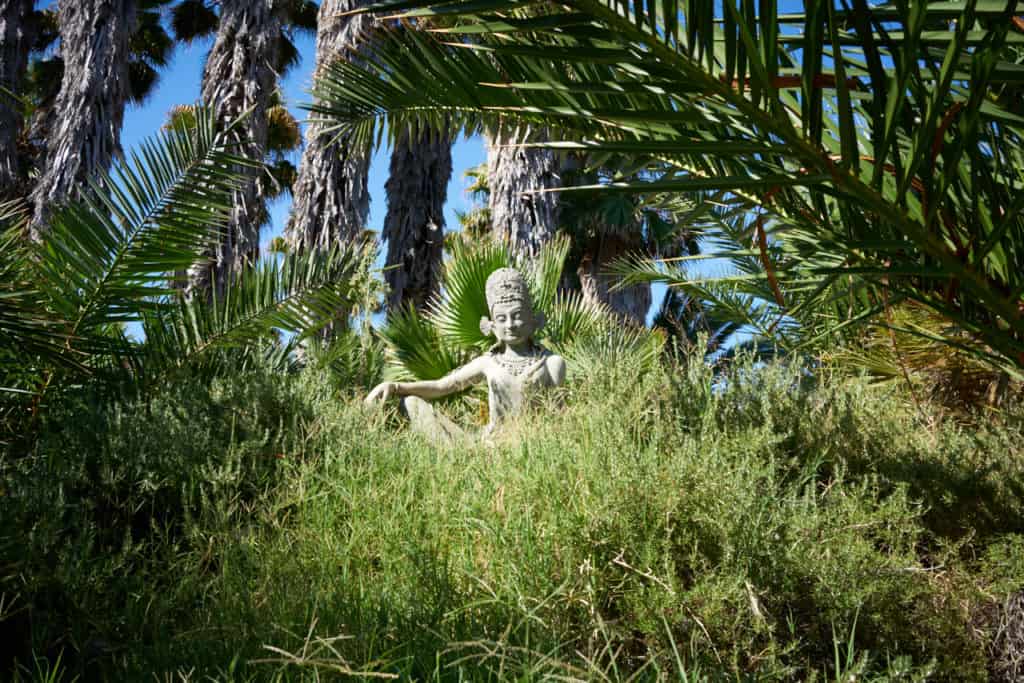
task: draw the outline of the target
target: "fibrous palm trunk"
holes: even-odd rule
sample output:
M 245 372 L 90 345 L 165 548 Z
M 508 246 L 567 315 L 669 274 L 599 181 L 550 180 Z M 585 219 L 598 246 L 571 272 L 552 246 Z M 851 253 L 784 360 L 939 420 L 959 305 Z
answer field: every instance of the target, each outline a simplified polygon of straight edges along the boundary
M 58 13 L 64 71 L 60 90 L 54 105 L 54 118 L 47 142 L 42 172 L 31 196 L 34 208 L 32 232 L 34 238 L 41 239 L 52 207 L 68 199 L 76 186 L 86 177 L 109 166 L 114 156 L 120 152 L 120 134 L 125 106 L 129 93 L 128 57 L 130 36 L 136 24 L 136 0 L 60 0 Z
M 370 200 L 367 183 L 370 158 L 367 151 L 349 145 L 345 139 L 335 140 L 335 136 L 325 132 L 324 126 L 314 121 L 309 127 L 304 151 L 293 190 L 293 209 L 285 235 L 292 250 L 316 249 L 360 239 L 368 217 Z M 342 16 L 346 12 L 365 4 L 364 0 L 322 0 L 318 17 L 317 56 L 317 75 L 332 61 L 340 57 L 357 58 L 359 46 L 372 24 L 373 19 L 366 15 Z
M 16 104 L 12 102 L 8 93 L 19 93 L 30 47 L 29 20 L 33 7 L 33 0 L 0 0 L 0 85 L 6 92 L 0 90 L 0 199 L 6 198 L 19 179 L 18 138 L 22 124 L 21 115 Z
M 540 190 L 548 190 L 559 186 L 559 161 L 551 150 L 510 146 L 532 137 L 529 130 L 498 130 L 487 137 L 487 157 L 490 213 L 495 236 L 506 243 L 515 257 L 535 258 L 543 244 L 550 240 L 558 227 L 559 205 L 556 193 L 528 194 Z
M 451 139 L 447 132 L 424 131 L 413 139 L 405 132 L 397 140 L 391 158 L 389 179 L 385 185 L 388 207 L 382 234 L 388 245 L 385 278 L 390 288 L 388 311 L 397 311 L 405 304 L 422 310 L 437 287 L 443 253 L 444 222 L 443 209 L 449 180 L 452 172 Z
M 274 67 L 281 27 L 280 20 L 273 10 L 272 0 L 222 0 L 217 36 L 206 63 L 202 80 L 202 96 L 205 103 L 213 108 L 220 126 L 227 126 L 246 113 L 244 121 L 236 128 L 239 145 L 236 153 L 260 164 L 267 152 L 268 109 L 276 83 Z M 189 270 L 189 293 L 214 287 L 221 288 L 233 272 L 239 271 L 258 257 L 259 231 L 263 216 L 261 197 L 262 173 L 255 168 L 238 169 L 246 178 L 246 182 L 234 194 L 231 215 L 216 245 L 203 260 Z
M 607 274 L 606 269 L 618 259 L 643 248 L 638 239 L 630 239 L 630 234 L 604 233 L 596 236 L 587 244 L 577 270 L 581 291 L 585 300 L 606 305 L 614 311 L 640 324 L 644 324 L 652 302 L 651 284 L 642 283 L 612 290 L 618 277 Z M 633 234 L 640 235 L 639 225 Z

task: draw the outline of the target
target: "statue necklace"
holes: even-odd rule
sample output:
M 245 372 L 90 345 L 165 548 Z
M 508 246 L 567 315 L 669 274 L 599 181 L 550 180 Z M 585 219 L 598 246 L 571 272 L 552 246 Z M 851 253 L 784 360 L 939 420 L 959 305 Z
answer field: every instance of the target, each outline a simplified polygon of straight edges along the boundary
M 510 375 L 514 377 L 519 377 L 535 364 L 543 355 L 542 351 L 534 346 L 533 348 L 534 352 L 529 355 L 508 357 L 504 353 L 494 354 L 494 358 L 501 367 Z

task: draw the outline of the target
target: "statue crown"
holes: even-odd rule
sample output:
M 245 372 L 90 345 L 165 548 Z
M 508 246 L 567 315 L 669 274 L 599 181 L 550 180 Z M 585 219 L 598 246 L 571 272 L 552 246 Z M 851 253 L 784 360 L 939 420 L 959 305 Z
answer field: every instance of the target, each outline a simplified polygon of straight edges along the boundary
M 506 304 L 514 302 L 532 304 L 527 283 L 521 274 L 515 269 L 506 267 L 495 270 L 487 279 L 485 287 L 485 295 L 489 309 L 498 304 Z

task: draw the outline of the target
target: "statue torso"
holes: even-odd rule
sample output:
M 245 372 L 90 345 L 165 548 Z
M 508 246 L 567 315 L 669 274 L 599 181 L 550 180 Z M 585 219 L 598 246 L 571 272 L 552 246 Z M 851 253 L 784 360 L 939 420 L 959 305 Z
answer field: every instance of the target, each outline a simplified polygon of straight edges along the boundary
M 488 353 L 489 361 L 485 373 L 488 386 L 489 410 L 489 421 L 485 431 L 491 432 L 504 420 L 518 413 L 531 396 L 543 389 L 554 386 L 555 382 L 548 369 L 547 361 L 553 354 L 539 347 L 535 354 L 511 362 L 498 351 Z

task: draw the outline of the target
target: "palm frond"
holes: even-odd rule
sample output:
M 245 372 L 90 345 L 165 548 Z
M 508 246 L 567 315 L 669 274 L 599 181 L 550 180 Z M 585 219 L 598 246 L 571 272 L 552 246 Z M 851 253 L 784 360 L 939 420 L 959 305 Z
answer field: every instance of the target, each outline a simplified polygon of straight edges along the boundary
M 428 380 L 439 379 L 469 360 L 471 355 L 460 347 L 446 342 L 440 335 L 438 327 L 412 309 L 405 309 L 393 315 L 380 333 L 387 346 L 388 363 L 384 377 L 390 380 Z
M 381 32 L 365 63 L 340 65 L 317 86 L 318 113 L 368 143 L 381 139 L 384 127 L 430 126 L 447 116 L 465 128 L 493 124 L 496 117 L 542 125 L 551 131 L 549 146 L 589 145 L 636 161 L 636 176 L 579 190 L 685 196 L 721 190 L 723 201 L 757 216 L 754 262 L 760 261 L 767 280 L 748 272 L 750 283 L 768 284 L 774 304 L 788 306 L 787 292 L 811 292 L 835 314 L 833 289 L 848 276 L 871 307 L 885 297 L 915 301 L 958 325 L 979 348 L 991 348 L 1005 363 L 1024 366 L 1024 217 L 1021 204 L 1024 128 L 1019 97 L 999 91 L 1020 69 L 1007 49 L 1021 38 L 1010 29 L 1017 2 L 869 6 L 860 0 L 840 10 L 832 2 L 806 2 L 798 13 L 781 14 L 778 4 L 728 1 L 723 5 L 665 0 L 623 4 L 615 0 L 571 0 L 539 11 L 514 0 L 401 0 L 368 7 L 442 32 Z M 859 310 L 833 319 L 835 329 L 859 318 Z
M 144 344 L 141 349 L 141 368 L 147 383 L 151 384 L 168 373 L 184 367 L 216 351 L 245 346 L 258 339 L 276 336 L 279 331 L 291 335 L 296 343 L 315 334 L 362 296 L 355 285 L 360 271 L 368 269 L 371 261 L 367 247 L 346 246 L 312 252 L 287 254 L 283 259 L 266 259 L 253 267 L 235 275 L 225 286 L 222 293 L 212 292 L 209 299 L 179 297 L 148 312 L 143 319 Z
M 231 153 L 230 136 L 216 128 L 214 116 L 208 110 L 196 109 L 194 127 L 175 126 L 146 141 L 125 160 L 93 182 L 82 200 L 57 211 L 43 240 L 32 255 L 33 286 L 41 294 L 52 313 L 67 324 L 61 334 L 69 354 L 75 350 L 89 350 L 88 334 L 107 325 L 140 320 L 144 313 L 155 306 L 159 298 L 172 292 L 167 283 L 172 273 L 189 267 L 217 235 L 217 227 L 226 220 L 231 202 L 231 191 L 237 187 L 240 179 L 228 169 L 250 163 Z
M 597 335 L 606 325 L 607 320 L 616 318 L 613 312 L 605 306 L 587 300 L 578 292 L 560 292 L 555 298 L 553 304 L 547 313 L 547 322 L 542 332 L 546 343 L 554 350 L 562 351 L 579 338 Z
M 26 239 L 29 212 L 18 202 L 0 203 L 0 333 L 0 347 L 4 347 L 10 351 L 33 356 L 61 357 L 63 322 L 47 314 L 44 302 L 34 284 L 31 269 L 31 248 Z M 74 359 L 68 359 L 67 364 L 75 368 Z
M 493 342 L 480 331 L 480 319 L 489 315 L 485 294 L 485 282 L 494 270 L 511 265 L 509 254 L 502 244 L 488 240 L 480 244 L 467 247 L 457 246 L 452 257 L 445 265 L 440 294 L 429 303 L 427 317 L 443 341 L 461 349 L 485 349 Z
M 549 311 L 553 305 L 560 286 L 563 271 L 571 246 L 571 241 L 566 235 L 558 234 L 549 241 L 545 243 L 535 258 L 519 265 L 530 285 L 531 294 L 535 308 L 541 311 Z

